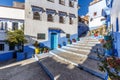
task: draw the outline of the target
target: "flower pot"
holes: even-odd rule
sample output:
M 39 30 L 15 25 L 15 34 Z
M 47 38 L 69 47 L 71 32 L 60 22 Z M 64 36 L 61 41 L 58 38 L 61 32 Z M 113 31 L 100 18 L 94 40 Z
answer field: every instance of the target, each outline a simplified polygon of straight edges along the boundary
M 40 48 L 35 48 L 35 54 L 39 54 L 40 52 Z
M 58 44 L 58 48 L 61 48 L 61 46 L 62 45 Z
M 109 36 L 104 36 L 104 40 L 110 40 L 112 38 Z
M 66 42 L 63 42 L 63 46 L 66 46 Z
M 108 49 L 110 50 L 106 49 L 105 51 L 105 55 L 108 56 L 112 56 L 112 49 Z

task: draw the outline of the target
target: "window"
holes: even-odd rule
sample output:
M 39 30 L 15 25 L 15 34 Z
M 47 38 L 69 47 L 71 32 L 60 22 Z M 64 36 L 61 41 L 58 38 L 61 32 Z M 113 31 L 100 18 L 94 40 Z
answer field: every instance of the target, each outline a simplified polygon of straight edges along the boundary
M 98 15 L 97 14 L 97 12 L 94 12 L 94 16 Z
M 33 15 L 33 19 L 36 20 L 40 20 L 40 16 L 39 12 L 34 12 Z
M 70 7 L 74 7 L 74 2 L 70 1 L 69 0 L 69 5 Z
M 61 23 L 65 23 L 64 17 L 62 16 L 59 17 L 59 22 Z
M 5 22 L 5 30 L 7 30 L 7 26 L 8 26 L 7 22 Z
M 73 24 L 73 19 L 71 18 L 69 18 L 69 24 Z
M 4 51 L 4 44 L 0 44 L 0 51 Z
M 45 39 L 45 34 L 43 33 L 38 33 L 37 35 L 37 39 Z
M 0 22 L 0 30 L 3 30 L 3 22 Z
M 70 34 L 66 34 L 66 38 L 70 38 Z
M 59 0 L 59 4 L 65 5 L 65 0 Z
M 18 23 L 17 22 L 13 22 L 12 25 L 12 30 L 18 30 Z
M 54 2 L 54 0 L 48 0 L 46 1 Z
M 48 14 L 47 17 L 47 21 L 52 22 L 53 22 L 53 18 L 52 14 Z

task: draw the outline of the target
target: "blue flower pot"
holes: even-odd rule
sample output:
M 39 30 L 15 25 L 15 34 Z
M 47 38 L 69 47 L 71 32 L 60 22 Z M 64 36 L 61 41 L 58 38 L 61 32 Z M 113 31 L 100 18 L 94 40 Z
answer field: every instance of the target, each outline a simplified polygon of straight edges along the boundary
M 112 49 L 108 50 L 106 48 L 105 53 L 105 55 L 108 56 L 112 56 L 112 51 L 113 53 Z
M 109 36 L 104 36 L 104 40 L 110 40 L 112 38 Z

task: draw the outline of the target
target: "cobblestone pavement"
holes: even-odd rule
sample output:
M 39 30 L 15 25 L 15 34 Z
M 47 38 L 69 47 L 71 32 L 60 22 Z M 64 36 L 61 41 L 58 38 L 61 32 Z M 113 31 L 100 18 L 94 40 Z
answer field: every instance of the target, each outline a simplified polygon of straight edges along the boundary
M 38 62 L 37 62 L 33 59 L 29 59 L 27 60 L 26 60 L 18 62 L 10 63 L 13 61 L 6 62 L 2 64 L 1 63 L 0 70 L 0 80 L 51 80 L 49 78 L 42 69 L 39 65 Z
M 55 80 L 103 80 L 91 74 L 86 72 L 83 70 L 81 70 L 74 66 L 66 62 L 61 60 L 56 57 L 52 56 L 54 57 L 48 57 L 41 60 L 39 61 L 43 64 L 45 65 L 43 66 L 47 66 L 46 67 L 54 76 Z

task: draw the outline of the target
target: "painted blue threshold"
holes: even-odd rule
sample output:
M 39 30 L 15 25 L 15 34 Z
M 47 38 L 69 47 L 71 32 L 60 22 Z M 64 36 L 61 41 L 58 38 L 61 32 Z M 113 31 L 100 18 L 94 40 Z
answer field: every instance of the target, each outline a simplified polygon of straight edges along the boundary
M 100 78 L 104 80 L 105 80 L 105 75 L 103 75 L 97 72 L 87 68 L 85 66 L 79 65 L 77 67 L 82 70 L 86 71 L 87 72 Z
M 50 71 L 39 61 L 38 60 L 40 67 L 41 65 L 41 67 L 49 77 L 51 79 L 49 80 L 54 80 L 54 77 Z

